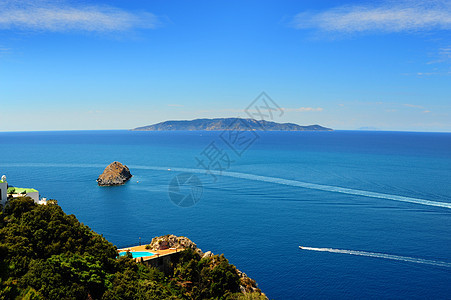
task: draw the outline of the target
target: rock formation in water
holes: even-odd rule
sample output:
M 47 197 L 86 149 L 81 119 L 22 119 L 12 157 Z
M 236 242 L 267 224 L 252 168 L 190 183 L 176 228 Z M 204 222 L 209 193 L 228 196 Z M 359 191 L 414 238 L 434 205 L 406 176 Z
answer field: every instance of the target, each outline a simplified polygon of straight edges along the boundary
M 99 186 L 113 186 L 125 184 L 132 176 L 127 166 L 122 164 L 116 161 L 106 167 L 103 173 L 98 177 L 97 182 Z

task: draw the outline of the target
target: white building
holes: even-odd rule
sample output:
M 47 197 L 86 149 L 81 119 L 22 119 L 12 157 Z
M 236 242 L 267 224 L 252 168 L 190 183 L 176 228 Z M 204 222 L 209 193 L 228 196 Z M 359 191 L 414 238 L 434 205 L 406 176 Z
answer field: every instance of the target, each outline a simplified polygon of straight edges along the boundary
M 3 175 L 0 181 L 0 202 L 2 206 L 4 206 L 6 202 L 7 198 L 7 187 L 8 185 L 6 181 L 6 177 L 7 176 Z
M 13 194 L 10 195 L 14 198 L 21 197 L 29 197 L 33 199 L 35 203 L 39 203 L 39 193 L 37 190 L 30 188 L 16 188 L 15 186 L 15 190 Z
M 9 188 L 13 191 L 10 191 L 12 197 L 21 197 L 26 196 L 32 198 L 36 203 L 40 204 L 44 204 L 44 203 L 40 201 L 40 196 L 38 191 L 34 189 L 30 188 L 25 188 L 11 187 Z M 4 174 L 1 178 L 0 183 L 0 202 L 4 208 L 5 205 L 7 200 L 8 190 L 8 184 L 6 180 L 6 176 Z M 46 199 L 44 202 L 46 203 Z

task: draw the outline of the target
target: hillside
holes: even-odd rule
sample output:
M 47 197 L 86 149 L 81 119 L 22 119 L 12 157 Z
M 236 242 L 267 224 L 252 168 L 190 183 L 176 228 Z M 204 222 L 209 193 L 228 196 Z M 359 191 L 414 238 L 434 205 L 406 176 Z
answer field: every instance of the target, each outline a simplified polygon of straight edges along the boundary
M 48 205 L 37 205 L 31 198 L 23 197 L 8 201 L 3 211 L 0 210 L 0 299 L 131 299 L 267 299 L 256 286 L 255 282 L 240 272 L 222 255 L 200 255 L 195 247 L 182 251 L 178 259 L 171 264 L 168 272 L 163 273 L 158 269 L 135 262 L 129 254 L 118 258 L 117 248 L 103 237 L 78 221 L 75 216 L 65 214 L 55 200 L 50 200 Z M 161 237 L 168 239 L 173 236 Z
M 260 121 L 253 119 L 229 118 L 217 118 L 215 119 L 199 119 L 191 120 L 167 121 L 151 125 L 136 128 L 131 130 L 144 131 L 170 131 L 174 130 L 201 131 L 213 131 L 236 130 L 256 130 L 279 131 L 331 131 L 332 129 L 320 126 L 321 125 L 313 125 L 303 126 L 292 123 L 279 123 L 268 121 Z

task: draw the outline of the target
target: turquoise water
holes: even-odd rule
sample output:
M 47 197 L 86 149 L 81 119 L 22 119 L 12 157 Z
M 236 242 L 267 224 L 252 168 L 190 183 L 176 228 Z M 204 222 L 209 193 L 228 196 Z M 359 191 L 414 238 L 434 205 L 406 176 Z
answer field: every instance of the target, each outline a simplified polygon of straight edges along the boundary
M 133 258 L 146 257 L 155 255 L 153 254 L 155 253 L 148 252 L 128 252 L 131 253 Z M 126 252 L 120 252 L 119 254 L 120 256 L 124 256 L 128 253 Z
M 121 248 L 147 243 L 154 237 L 170 233 L 190 237 L 202 250 L 225 255 L 229 261 L 258 282 L 260 287 L 272 299 L 327 298 L 337 299 L 360 298 L 380 299 L 397 298 L 422 299 L 426 298 L 445 299 L 451 296 L 451 160 L 451 133 L 373 132 L 336 131 L 332 132 L 259 132 L 259 139 L 240 156 L 229 150 L 231 164 L 215 182 L 195 160 L 205 148 L 221 137 L 219 132 L 179 132 L 77 131 L 73 132 L 44 132 L 0 133 L 0 174 L 7 174 L 9 184 L 36 188 L 44 197 L 57 199 L 62 208 Z M 194 173 L 202 181 L 203 189 L 201 199 L 193 207 L 178 207 L 168 197 L 168 186 L 175 176 L 185 172 Z M 116 187 L 99 187 L 95 181 L 106 165 L 117 160 L 129 166 L 134 177 L 125 185 Z M 306 246 L 309 250 L 299 250 L 299 245 Z

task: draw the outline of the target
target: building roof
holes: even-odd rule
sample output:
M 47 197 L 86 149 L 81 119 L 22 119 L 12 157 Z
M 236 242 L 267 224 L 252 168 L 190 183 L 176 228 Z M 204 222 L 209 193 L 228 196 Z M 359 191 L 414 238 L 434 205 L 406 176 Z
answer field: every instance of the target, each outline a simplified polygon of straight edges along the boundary
M 12 190 L 13 188 L 16 195 L 17 194 L 21 194 L 23 192 L 28 193 L 39 192 L 35 189 L 31 188 L 23 188 L 13 187 L 9 187 L 8 190 L 8 192 Z

